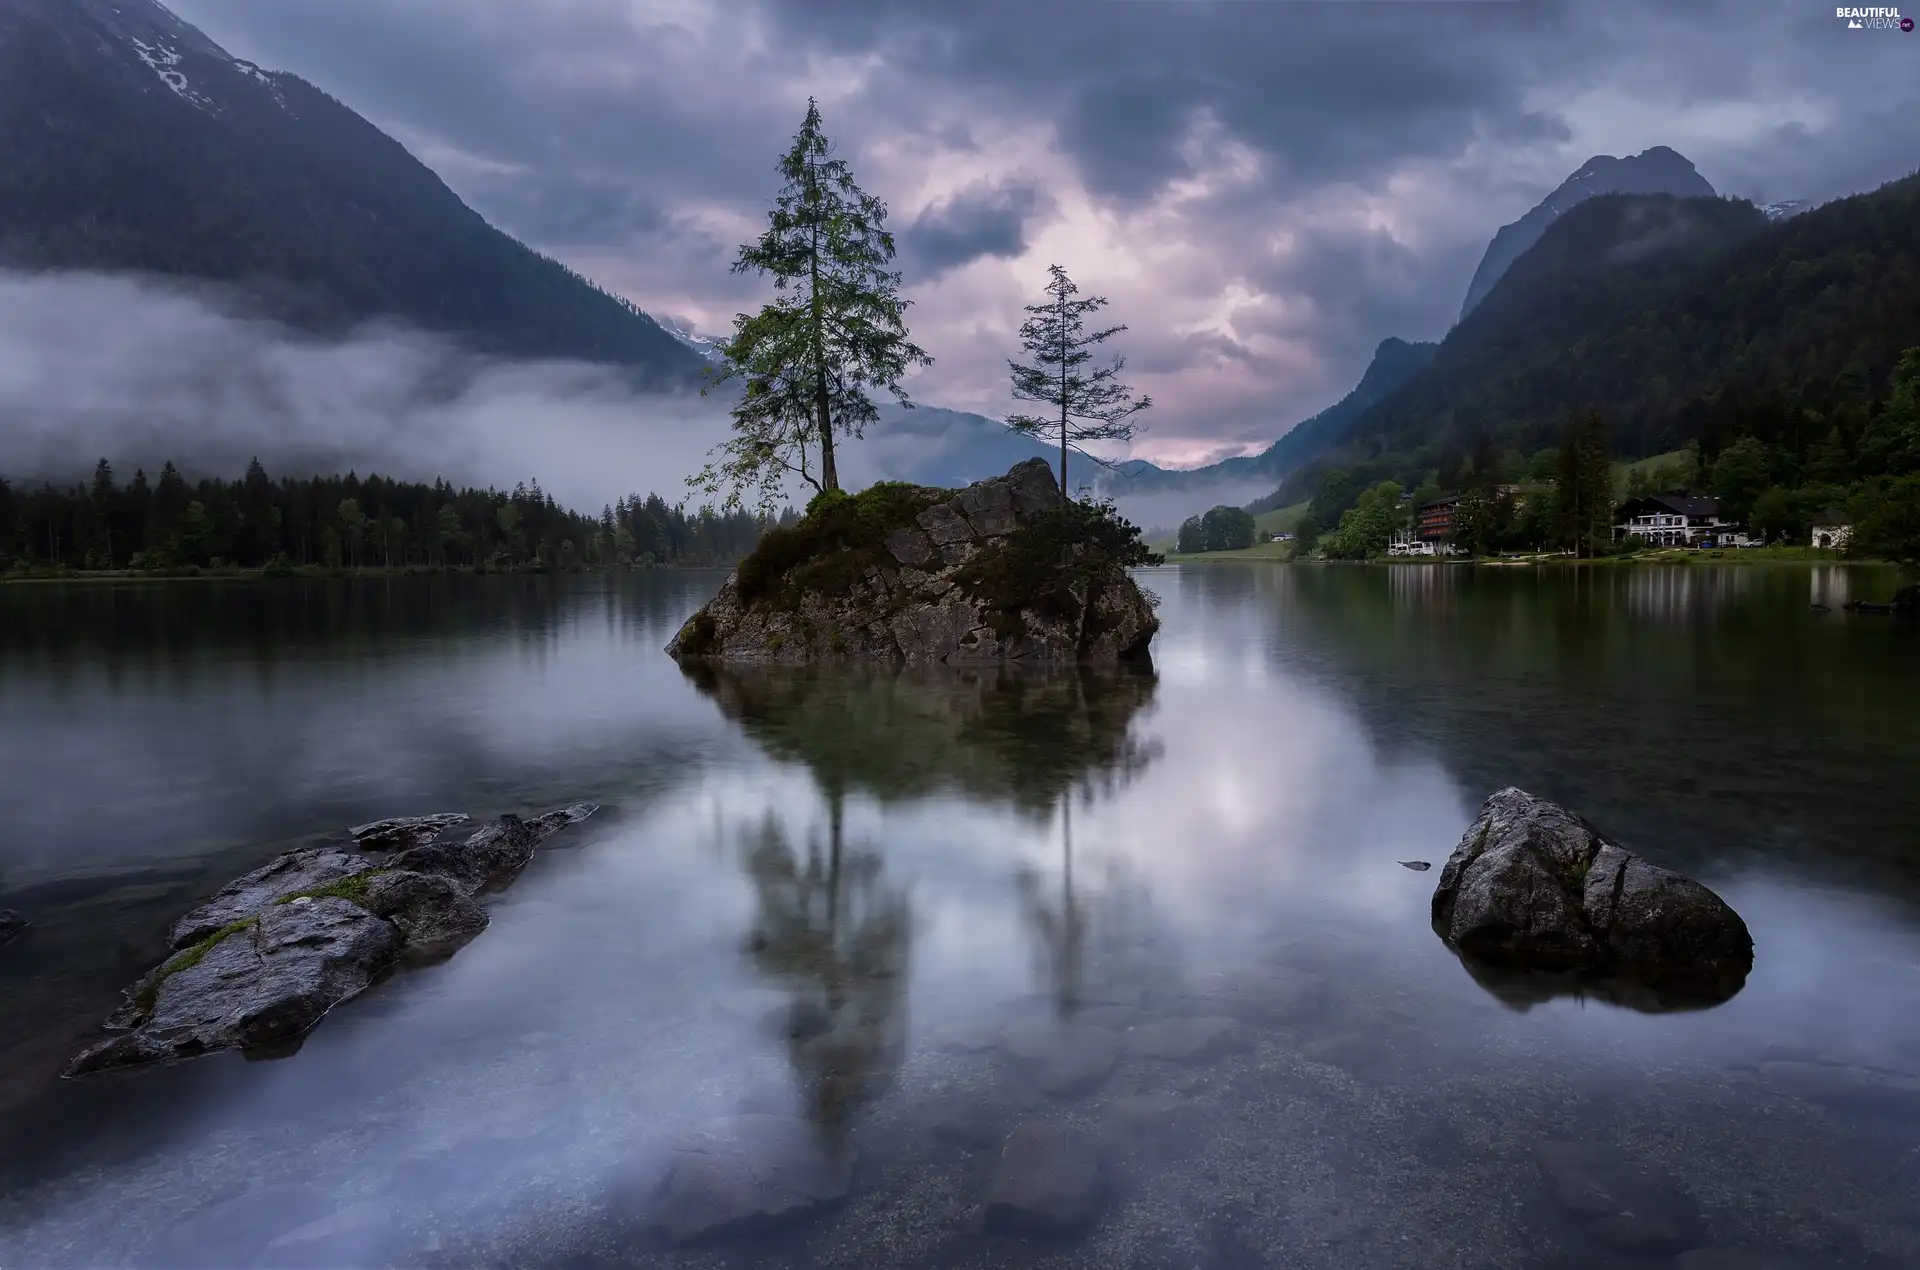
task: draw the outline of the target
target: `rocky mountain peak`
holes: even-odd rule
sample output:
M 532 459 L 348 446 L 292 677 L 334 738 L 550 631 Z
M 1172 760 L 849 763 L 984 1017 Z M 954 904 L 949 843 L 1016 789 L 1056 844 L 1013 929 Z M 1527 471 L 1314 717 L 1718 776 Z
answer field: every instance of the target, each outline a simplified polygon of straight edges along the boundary
M 1491 242 L 1471 282 L 1461 313 L 1462 320 L 1477 307 L 1512 264 L 1536 243 L 1551 223 L 1579 204 L 1599 194 L 1668 194 L 1680 197 L 1716 197 L 1716 192 L 1689 160 L 1671 148 L 1660 144 L 1633 156 L 1594 155 L 1519 220 L 1502 227 Z

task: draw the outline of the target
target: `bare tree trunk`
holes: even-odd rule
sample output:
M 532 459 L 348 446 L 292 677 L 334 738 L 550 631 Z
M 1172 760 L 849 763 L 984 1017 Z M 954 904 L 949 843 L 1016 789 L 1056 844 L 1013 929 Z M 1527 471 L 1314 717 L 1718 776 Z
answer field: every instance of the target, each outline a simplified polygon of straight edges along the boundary
M 831 416 L 824 343 L 824 318 L 821 307 L 819 269 L 819 216 L 812 159 L 808 160 L 809 199 L 815 203 L 810 234 L 810 299 L 813 343 L 816 368 L 815 405 L 822 452 L 821 491 L 825 492 L 839 489 L 831 425 Z

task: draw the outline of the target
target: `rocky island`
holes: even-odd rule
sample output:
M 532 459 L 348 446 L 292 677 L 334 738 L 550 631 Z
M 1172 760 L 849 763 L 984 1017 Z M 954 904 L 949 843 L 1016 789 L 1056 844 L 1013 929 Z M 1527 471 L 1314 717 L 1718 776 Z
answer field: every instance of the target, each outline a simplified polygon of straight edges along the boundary
M 289 852 L 237 879 L 176 921 L 169 932 L 170 956 L 131 987 L 105 1026 L 116 1035 L 80 1053 L 64 1071 L 69 1077 L 234 1049 L 255 1050 L 297 1042 L 336 1005 L 364 991 L 395 961 L 448 956 L 487 927 L 489 919 L 479 897 L 517 877 L 543 839 L 594 814 L 596 805 L 580 803 L 527 820 L 507 814 L 475 830 L 466 814 L 449 813 L 382 820 L 349 830 L 345 837 Z
M 1126 573 L 1129 567 L 1154 562 L 1134 527 L 1101 505 L 1063 500 L 1046 461 L 1032 458 L 1000 476 L 955 490 L 885 482 L 853 495 L 835 491 L 816 497 L 803 520 L 769 530 L 711 601 L 680 629 L 667 651 L 684 662 L 802 663 L 836 661 L 961 664 L 998 662 L 1111 663 L 1146 660 L 1158 623 L 1150 596 Z

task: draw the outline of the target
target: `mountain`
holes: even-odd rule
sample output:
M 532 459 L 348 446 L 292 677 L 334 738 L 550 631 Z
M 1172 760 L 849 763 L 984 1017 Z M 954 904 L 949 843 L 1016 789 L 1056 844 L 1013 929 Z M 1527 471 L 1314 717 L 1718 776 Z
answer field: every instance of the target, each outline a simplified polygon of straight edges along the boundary
M 1777 221 L 1744 200 L 1600 195 L 1560 217 L 1440 345 L 1430 364 L 1396 393 L 1362 413 L 1336 445 L 1290 475 L 1276 496 L 1286 502 L 1313 488 L 1321 472 L 1338 465 L 1363 480 L 1414 478 L 1485 441 L 1527 454 L 1553 444 L 1568 412 L 1594 408 L 1608 418 L 1617 453 L 1646 456 L 1698 439 L 1710 454 L 1727 435 L 1757 434 L 1797 452 L 1882 392 L 1902 351 L 1920 344 L 1920 174 Z
M 1601 194 L 1668 194 L 1683 197 L 1715 197 L 1716 191 L 1683 156 L 1666 146 L 1656 146 L 1628 159 L 1605 155 L 1594 156 L 1523 217 L 1497 231 L 1472 279 L 1460 314 L 1463 321 L 1486 297 L 1515 261 L 1528 252 L 1554 222 L 1588 199 Z
M 1162 495 L 1191 495 L 1204 500 L 1239 502 L 1273 485 L 1293 465 L 1321 451 L 1369 407 L 1385 399 L 1429 362 L 1437 346 L 1390 339 L 1381 342 L 1359 384 L 1337 403 L 1295 427 L 1259 455 L 1233 458 L 1192 469 L 1166 469 L 1142 460 L 1128 461 L 1111 470 L 1075 454 L 1069 457 L 1069 482 L 1127 501 Z M 1010 431 L 999 421 L 971 413 L 924 406 L 909 410 L 891 406 L 882 408 L 880 424 L 868 430 L 860 455 L 850 461 L 873 466 L 872 479 L 904 480 L 936 486 L 960 486 L 1001 472 L 1035 455 L 1057 463 L 1058 450 L 1040 440 Z
M 661 328 L 678 342 L 696 354 L 707 364 L 717 366 L 725 363 L 724 349 L 727 341 L 722 338 L 696 333 L 689 322 L 683 319 L 664 315 L 650 315 Z
M 19 269 L 133 271 L 226 284 L 258 310 L 307 329 L 334 330 L 385 317 L 457 335 L 480 350 L 520 356 L 580 358 L 630 367 L 639 381 L 662 386 L 691 380 L 702 360 L 638 310 L 492 227 L 399 144 L 318 88 L 295 76 L 238 60 L 153 0 L 0 0 L 0 265 Z
M 1389 337 L 1379 345 L 1359 384 L 1341 401 L 1291 429 L 1261 456 L 1263 474 L 1277 478 L 1336 442 L 1371 408 L 1387 400 L 1431 363 L 1439 346 L 1429 342 L 1411 342 Z M 1254 505 L 1256 511 L 1271 509 L 1263 503 Z
M 1760 205 L 1760 211 L 1771 221 L 1783 220 L 1809 210 L 1814 205 L 1811 199 L 1794 199 L 1774 202 Z

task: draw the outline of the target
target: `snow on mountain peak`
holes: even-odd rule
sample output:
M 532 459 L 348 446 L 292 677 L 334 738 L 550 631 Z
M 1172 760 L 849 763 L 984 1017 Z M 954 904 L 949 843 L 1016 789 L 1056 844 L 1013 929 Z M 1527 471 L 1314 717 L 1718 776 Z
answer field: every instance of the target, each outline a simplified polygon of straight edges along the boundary
M 185 74 L 177 69 L 182 59 L 180 52 L 164 42 L 148 43 L 137 37 L 128 37 L 139 57 L 176 95 L 202 109 L 218 110 L 212 99 L 192 88 Z

